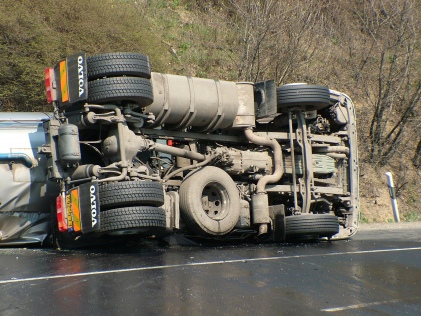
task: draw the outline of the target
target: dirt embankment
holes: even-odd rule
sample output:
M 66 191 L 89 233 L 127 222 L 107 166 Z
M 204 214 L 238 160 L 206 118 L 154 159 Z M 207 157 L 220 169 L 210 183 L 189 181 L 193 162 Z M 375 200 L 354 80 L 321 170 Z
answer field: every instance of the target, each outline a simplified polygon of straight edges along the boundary
M 376 170 L 372 166 L 365 164 L 361 164 L 360 181 L 360 197 L 361 223 L 391 223 L 395 221 L 385 174 L 386 172 L 391 171 L 393 175 L 400 217 L 401 222 L 414 222 L 421 221 L 421 214 L 418 206 L 421 199 L 421 177 L 418 171 L 409 167 L 401 172 L 394 171 L 390 168 L 386 167 Z

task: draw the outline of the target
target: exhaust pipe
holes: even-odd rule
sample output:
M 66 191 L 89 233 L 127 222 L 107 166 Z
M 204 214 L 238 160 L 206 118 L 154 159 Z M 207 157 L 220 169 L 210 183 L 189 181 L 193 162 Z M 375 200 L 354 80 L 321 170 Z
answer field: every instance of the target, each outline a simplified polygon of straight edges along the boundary
M 261 137 L 254 134 L 251 128 L 247 128 L 244 130 L 245 138 L 252 143 L 257 145 L 270 147 L 273 151 L 274 170 L 273 174 L 264 176 L 258 181 L 255 194 L 252 197 L 252 206 L 253 224 L 259 224 L 259 236 L 266 234 L 268 231 L 268 224 L 270 223 L 268 195 L 266 191 L 266 185 L 269 183 L 275 183 L 281 179 L 283 172 L 282 150 L 280 144 L 275 139 L 267 137 Z

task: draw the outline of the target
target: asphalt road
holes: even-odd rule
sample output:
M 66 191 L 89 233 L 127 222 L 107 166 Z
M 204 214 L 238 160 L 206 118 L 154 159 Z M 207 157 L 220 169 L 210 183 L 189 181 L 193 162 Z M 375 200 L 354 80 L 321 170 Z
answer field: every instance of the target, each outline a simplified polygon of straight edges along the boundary
M 421 225 L 390 225 L 375 227 L 362 226 L 361 231 L 350 241 L 289 244 L 251 244 L 192 246 L 163 246 L 153 242 L 91 250 L 16 249 L 0 249 L 0 315 L 355 315 L 421 315 Z

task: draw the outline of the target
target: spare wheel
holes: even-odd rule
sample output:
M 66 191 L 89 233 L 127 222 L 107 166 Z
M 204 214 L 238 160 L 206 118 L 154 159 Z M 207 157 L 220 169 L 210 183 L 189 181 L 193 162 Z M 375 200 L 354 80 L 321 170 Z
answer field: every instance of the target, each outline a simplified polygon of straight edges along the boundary
M 199 235 L 216 236 L 227 234 L 235 227 L 240 215 L 240 199 L 238 190 L 235 183 L 229 175 L 221 169 L 216 167 L 208 166 L 190 175 L 180 186 L 180 207 L 183 218 L 188 228 Z

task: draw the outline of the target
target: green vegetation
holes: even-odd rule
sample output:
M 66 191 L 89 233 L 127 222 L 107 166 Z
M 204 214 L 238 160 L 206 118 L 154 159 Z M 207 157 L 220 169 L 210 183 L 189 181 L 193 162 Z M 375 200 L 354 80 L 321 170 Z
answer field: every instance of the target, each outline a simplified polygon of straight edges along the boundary
M 45 68 L 55 65 L 58 61 L 71 54 L 80 51 L 84 51 L 89 54 L 114 51 L 138 51 L 150 55 L 156 69 L 161 69 L 165 63 L 165 56 L 161 53 L 165 48 L 160 39 L 152 30 L 152 25 L 149 19 L 142 18 L 142 9 L 128 1 L 96 0 L 85 1 L 81 0 L 64 1 L 55 0 L 24 0 L 20 1 L 0 1 L 0 100 L 4 110 L 31 111 L 45 111 L 45 97 L 43 83 L 43 73 Z
M 360 223 L 368 223 L 370 222 L 365 214 L 361 212 L 360 215 L 360 220 L 359 218 Z
M 411 211 L 404 214 L 403 215 L 404 220 L 408 222 L 412 222 L 419 221 L 421 220 L 421 214 L 418 213 L 414 211 Z
M 91 54 L 118 51 L 134 51 L 149 55 L 154 71 L 194 76 L 243 81 L 276 80 L 278 85 L 293 82 L 303 82 L 323 84 L 350 95 L 357 105 L 360 146 L 360 164 L 367 168 L 376 168 L 406 175 L 406 181 L 411 181 L 415 188 L 420 188 L 421 146 L 420 124 L 421 96 L 421 54 L 420 50 L 421 20 L 421 2 L 416 0 L 317 1 L 271 0 L 68 0 L 30 0 L 8 1 L 0 1 L 0 111 L 46 111 L 43 77 L 44 68 L 52 66 L 65 57 L 79 51 Z M 419 189 L 408 192 L 402 187 L 402 203 L 418 215 Z

